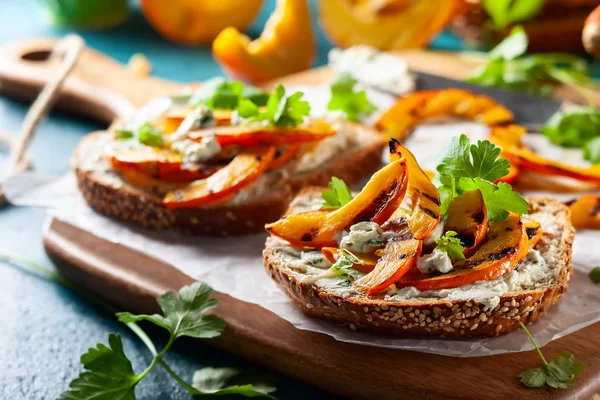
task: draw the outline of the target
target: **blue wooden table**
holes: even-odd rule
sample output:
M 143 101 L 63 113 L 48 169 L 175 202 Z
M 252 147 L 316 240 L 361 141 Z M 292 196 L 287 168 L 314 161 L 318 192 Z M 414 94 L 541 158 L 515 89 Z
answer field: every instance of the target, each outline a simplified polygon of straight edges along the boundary
M 126 352 L 132 361 L 136 372 L 142 369 L 151 361 L 151 356 L 142 344 L 110 314 L 63 287 L 20 267 L 0 262 L 0 399 L 55 399 L 81 371 L 79 356 L 98 342 L 106 342 L 110 331 L 122 334 Z M 196 81 L 222 74 L 207 48 L 188 48 L 177 46 L 162 39 L 151 29 L 139 12 L 134 11 L 128 22 L 117 28 L 96 32 L 79 32 L 89 46 L 101 51 L 122 62 L 126 62 L 132 54 L 142 52 L 152 61 L 155 76 L 181 81 Z M 53 113 L 40 126 L 31 147 L 35 162 L 35 170 L 59 175 L 68 172 L 70 154 L 82 135 L 104 127 L 96 123 L 72 115 Z M 52 264 L 43 251 L 41 236 L 44 219 L 44 210 L 9 206 L 0 209 L 0 249 L 9 250 L 53 269 Z M 44 36 L 63 36 L 67 30 L 50 27 L 40 21 L 35 0 L 2 0 L 0 6 L 0 44 L 26 38 Z M 248 366 L 248 362 L 192 340 L 180 340 L 167 355 L 168 363 L 183 377 L 191 381 L 192 372 L 204 366 Z M 139 386 L 136 392 L 139 399 L 169 399 L 188 398 L 187 394 L 158 366 Z M 16 133 L 29 105 L 6 98 L 0 98 L 0 132 Z M 333 398 L 331 395 L 297 381 L 281 376 L 276 394 L 280 399 Z M 262 13 L 250 31 L 250 35 L 258 35 L 275 1 L 267 1 Z M 325 63 L 327 52 L 331 47 L 319 30 L 319 53 L 316 65 Z M 449 35 L 443 35 L 433 44 L 445 48 L 460 48 L 460 42 Z M 166 337 L 159 330 L 148 331 L 160 346 Z M 6 157 L 0 154 L 0 171 L 6 167 Z

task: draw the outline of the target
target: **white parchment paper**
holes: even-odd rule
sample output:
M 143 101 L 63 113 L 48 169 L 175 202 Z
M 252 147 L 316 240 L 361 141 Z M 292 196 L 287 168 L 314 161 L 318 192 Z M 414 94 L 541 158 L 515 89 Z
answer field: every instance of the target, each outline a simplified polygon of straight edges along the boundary
M 363 332 L 356 332 L 336 324 L 307 317 L 298 310 L 284 293 L 280 291 L 264 271 L 262 255 L 266 234 L 261 233 L 245 237 L 227 238 L 188 237 L 172 232 L 155 232 L 114 221 L 95 212 L 86 204 L 78 191 L 72 174 L 59 178 L 33 173 L 24 173 L 5 182 L 6 196 L 13 205 L 45 207 L 49 216 L 66 222 L 106 240 L 127 246 L 172 265 L 194 279 L 206 282 L 216 290 L 248 302 L 258 304 L 290 322 L 297 328 L 329 335 L 340 341 L 372 346 L 400 349 L 460 357 L 484 356 L 529 350 L 533 348 L 523 332 L 517 331 L 500 337 L 462 340 L 426 338 L 398 338 Z M 573 255 L 575 270 L 568 291 L 560 302 L 552 307 L 542 319 L 529 328 L 540 346 L 596 322 L 600 321 L 600 287 L 593 284 L 588 276 L 589 270 L 600 264 L 600 231 L 581 231 L 576 234 Z M 472 123 L 455 124 L 419 127 L 412 136 L 409 145 L 425 168 L 432 168 L 436 154 L 445 147 L 445 141 L 464 131 L 473 139 L 485 138 L 488 128 Z M 309 96 L 313 109 L 324 108 L 329 93 L 321 88 L 301 87 Z M 391 104 L 392 99 L 368 92 L 382 110 Z M 436 138 L 433 146 L 427 136 Z

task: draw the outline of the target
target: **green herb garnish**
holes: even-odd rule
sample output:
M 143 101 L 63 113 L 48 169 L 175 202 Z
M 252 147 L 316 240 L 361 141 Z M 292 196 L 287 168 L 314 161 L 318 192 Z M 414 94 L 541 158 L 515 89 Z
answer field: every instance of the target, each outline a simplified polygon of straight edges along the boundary
M 320 209 L 338 208 L 350 202 L 353 198 L 352 194 L 350 190 L 343 180 L 336 177 L 332 177 L 328 185 L 328 190 L 321 191 L 321 196 L 323 200 L 323 203 Z
M 254 104 L 258 106 L 265 106 L 269 95 L 260 89 L 250 86 L 245 85 L 241 82 L 237 81 L 231 81 L 221 77 L 216 77 L 205 82 L 197 89 L 191 97 L 188 104 L 194 107 L 203 104 L 212 109 L 228 109 L 233 110 L 237 108 L 239 103 L 242 99 L 246 99 Z
M 517 377 L 524 386 L 536 388 L 546 385 L 554 388 L 567 389 L 574 387 L 575 385 L 574 379 L 585 371 L 585 365 L 581 362 L 574 362 L 574 357 L 572 353 L 567 352 L 563 352 L 554 357 L 550 363 L 548 363 L 529 331 L 523 323 L 519 322 L 526 334 L 538 353 L 543 363 L 543 367 L 534 368 L 526 370 L 518 374 Z
M 464 246 L 461 240 L 457 236 L 457 232 L 451 230 L 446 232 L 443 236 L 435 239 L 436 247 L 438 249 L 441 251 L 446 252 L 448 256 L 452 261 L 461 260 L 466 258 L 463 253 L 464 249 Z
M 302 100 L 303 92 L 296 92 L 288 97 L 286 96 L 284 88 L 280 83 L 269 97 L 266 105 L 266 109 L 263 113 L 257 108 L 251 108 L 248 102 L 243 102 L 238 109 L 238 114 L 243 118 L 245 123 L 262 122 L 267 122 L 270 126 L 285 127 L 293 127 L 302 123 L 309 114 L 311 108 L 307 101 Z
M 522 215 L 529 209 L 528 203 L 517 193 L 512 191 L 512 187 L 505 183 L 494 184 L 493 182 L 508 174 L 510 163 L 507 159 L 499 158 L 501 150 L 489 141 L 480 141 L 476 144 L 471 144 L 469 138 L 463 134 L 458 138 L 453 138 L 449 147 L 442 156 L 436 169 L 438 173 L 436 178 L 441 201 L 441 214 L 445 215 L 452 198 L 469 191 L 477 189 L 481 190 L 488 213 L 488 219 L 495 221 L 505 220 L 508 216 L 508 210 Z
M 483 86 L 496 87 L 508 90 L 522 91 L 540 95 L 551 95 L 556 83 L 568 84 L 578 90 L 588 99 L 589 93 L 581 86 L 589 85 L 598 86 L 597 82 L 589 76 L 588 66 L 585 59 L 571 54 L 555 53 L 525 55 L 528 42 L 526 34 L 522 27 L 516 26 L 507 37 L 492 50 L 488 54 L 489 60 L 488 64 L 474 71 L 467 81 Z
M 365 90 L 355 91 L 354 87 L 357 82 L 349 73 L 342 73 L 331 83 L 331 98 L 327 107 L 328 110 L 339 110 L 344 112 L 347 116 L 348 120 L 357 122 L 360 118 L 368 116 L 377 109 L 368 99 Z
M 135 139 L 140 143 L 146 145 L 156 147 L 160 147 L 164 146 L 163 133 L 161 130 L 154 128 L 150 122 L 146 122 L 139 127 L 135 130 L 128 130 L 120 129 L 115 131 L 115 137 L 120 140 L 124 140 Z
M 590 271 L 589 276 L 593 283 L 598 284 L 600 283 L 600 266 L 597 266 Z
M 541 10 L 545 0 L 482 0 L 482 7 L 491 18 L 493 27 L 496 29 L 502 29 L 514 23 L 528 20 L 536 16 Z

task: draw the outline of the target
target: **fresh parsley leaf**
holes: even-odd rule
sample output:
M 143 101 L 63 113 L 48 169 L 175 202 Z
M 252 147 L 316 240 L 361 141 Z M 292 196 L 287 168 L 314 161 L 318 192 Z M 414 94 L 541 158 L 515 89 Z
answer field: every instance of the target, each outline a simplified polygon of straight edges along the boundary
M 331 89 L 331 98 L 327 107 L 328 110 L 339 110 L 344 112 L 350 121 L 357 121 L 361 118 L 369 115 L 377 109 L 368 99 L 365 90 L 355 91 L 354 87 L 357 82 L 350 73 L 342 73 L 332 82 Z
M 212 109 L 229 109 L 233 110 L 237 108 L 239 103 L 242 99 L 246 99 L 252 102 L 258 106 L 262 106 L 266 104 L 267 94 L 259 89 L 251 86 L 247 86 L 238 81 L 231 81 L 221 77 L 216 77 L 205 82 L 196 90 L 189 100 L 189 104 L 195 107 L 201 104 L 203 104 Z
M 501 182 L 496 185 L 490 182 L 480 178 L 461 178 L 459 182 L 460 192 L 464 193 L 473 190 L 479 189 L 482 194 L 486 208 L 489 220 L 494 221 L 503 221 L 507 219 L 508 215 L 508 211 L 521 215 L 526 214 L 529 209 L 529 203 L 518 193 L 513 191 L 511 185 Z
M 146 145 L 156 147 L 162 147 L 164 143 L 162 131 L 153 127 L 151 123 L 147 122 L 137 128 L 135 131 L 131 130 L 125 130 L 123 129 L 115 130 L 115 137 L 120 140 L 124 140 L 135 139 L 140 143 Z
M 511 32 L 509 36 L 508 36 L 494 48 L 489 52 L 488 56 L 493 59 L 500 58 L 506 60 L 512 60 L 526 53 L 528 43 L 528 39 L 523 27 L 517 25 Z
M 597 266 L 590 271 L 589 276 L 593 283 L 598 284 L 600 283 L 600 266 Z
M 236 110 L 239 116 L 243 118 L 250 118 L 259 115 L 260 113 L 259 107 L 251 101 L 246 99 L 242 99 L 239 103 Z
M 350 268 L 355 264 L 363 264 L 363 261 L 356 257 L 353 253 L 346 249 L 341 249 L 341 253 L 335 263 L 332 265 L 331 269 L 335 271 L 339 271 Z
M 491 18 L 494 28 L 498 29 L 502 29 L 511 24 L 518 22 L 525 21 L 535 16 L 541 11 L 544 1 L 545 0 L 482 0 L 482 7 Z
M 344 181 L 336 177 L 332 177 L 328 185 L 329 189 L 321 192 L 323 203 L 320 209 L 338 208 L 350 202 L 353 198 L 352 194 L 350 190 Z
M 542 126 L 541 133 L 550 139 L 555 144 L 565 147 L 582 147 L 589 141 L 600 136 L 600 110 L 593 107 L 573 105 L 557 112 Z
M 249 397 L 263 397 L 273 399 L 275 398 L 269 394 L 277 389 L 273 386 L 274 380 L 272 376 L 265 374 L 260 374 L 253 370 L 242 370 L 235 368 L 215 368 L 207 367 L 195 372 L 192 381 L 192 386 L 198 391 L 197 395 L 207 395 L 205 394 L 218 395 L 237 394 Z
M 251 113 L 249 108 L 245 106 L 244 114 L 249 116 L 244 118 L 244 123 L 265 122 L 272 126 L 283 127 L 293 127 L 302 123 L 310 111 L 310 106 L 307 101 L 302 100 L 303 92 L 297 92 L 287 97 L 283 86 L 279 84 L 269 97 L 266 106 L 266 110 L 258 113 L 253 109 Z
M 135 400 L 134 388 L 140 379 L 134 372 L 131 363 L 124 353 L 121 338 L 118 334 L 109 334 L 109 348 L 100 342 L 95 348 L 91 348 L 80 357 L 85 371 L 80 373 L 79 377 L 70 382 L 70 389 L 60 395 L 59 400 L 94 399 L 103 400 L 117 399 Z
M 566 352 L 559 353 L 549 364 L 546 360 L 539 347 L 526 327 L 522 322 L 519 322 L 522 328 L 538 353 L 543 363 L 543 367 L 534 368 L 523 371 L 516 376 L 524 386 L 537 388 L 546 385 L 554 388 L 567 389 L 574 387 L 575 385 L 574 379 L 585 371 L 585 365 L 581 362 L 574 362 L 574 357 L 572 353 Z
M 600 164 L 600 137 L 591 140 L 586 143 L 583 148 L 583 155 L 584 159 L 594 164 Z
M 447 253 L 448 257 L 453 261 L 465 259 L 463 252 L 464 250 L 464 246 L 460 239 L 457 236 L 457 232 L 451 230 L 446 232 L 443 236 L 435 239 L 436 248 Z
M 213 291 L 207 284 L 198 281 L 191 285 L 182 287 L 179 292 L 179 296 L 170 291 L 165 294 L 157 302 L 165 315 L 135 315 L 127 312 L 117 313 L 118 318 L 122 322 L 127 323 L 147 320 L 169 331 L 174 338 L 185 336 L 196 338 L 212 338 L 220 335 L 225 326 L 225 321 L 214 315 L 204 315 L 207 311 L 217 306 L 218 300 L 211 298 Z

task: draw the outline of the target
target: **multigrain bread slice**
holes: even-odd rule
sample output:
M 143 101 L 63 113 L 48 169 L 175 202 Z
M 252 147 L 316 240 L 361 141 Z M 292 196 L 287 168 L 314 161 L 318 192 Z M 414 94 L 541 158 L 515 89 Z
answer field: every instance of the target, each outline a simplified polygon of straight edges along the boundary
M 312 168 L 296 165 L 298 172 L 286 173 L 273 171 L 265 173 L 255 182 L 242 189 L 229 201 L 209 206 L 169 209 L 162 204 L 162 192 L 167 191 L 169 186 L 144 190 L 127 183 L 117 171 L 113 170 L 101 155 L 112 139 L 112 133 L 104 131 L 93 133 L 83 138 L 75 150 L 72 161 L 79 189 L 87 203 L 98 212 L 125 222 L 129 222 L 155 230 L 171 229 L 190 235 L 240 235 L 262 231 L 265 224 L 276 220 L 284 213 L 295 193 L 301 188 L 308 185 L 325 185 L 334 174 L 350 183 L 355 182 L 378 169 L 384 144 L 380 136 L 371 130 L 362 127 L 357 133 L 358 141 L 352 140 L 353 145 L 349 148 L 335 148 L 336 155 Z M 345 142 L 332 145 L 344 145 L 349 144 Z M 311 162 L 309 157 L 304 163 Z
M 264 255 L 264 263 L 268 273 L 285 293 L 290 296 L 301 310 L 308 315 L 347 325 L 352 329 L 375 331 L 395 335 L 437 335 L 447 337 L 494 336 L 519 329 L 519 321 L 528 324 L 537 321 L 566 291 L 573 269 L 571 261 L 571 247 L 575 231 L 570 222 L 569 209 L 561 203 L 549 198 L 528 199 L 531 209 L 527 219 L 536 219 L 544 228 L 544 236 L 516 270 L 490 283 L 490 288 L 503 289 L 494 291 L 466 285 L 458 291 L 451 289 L 438 292 L 423 292 L 404 298 L 401 291 L 383 293 L 369 297 L 357 292 L 350 287 L 336 286 L 334 279 L 315 280 L 309 276 L 320 271 L 301 262 L 301 251 L 274 237 L 267 239 Z M 292 204 L 292 212 L 302 209 L 316 198 L 316 188 L 302 192 Z M 537 253 L 546 265 L 538 271 L 533 266 L 543 264 L 535 259 Z M 530 271 L 535 271 L 530 280 L 524 279 Z M 517 282 L 519 287 L 511 288 Z

